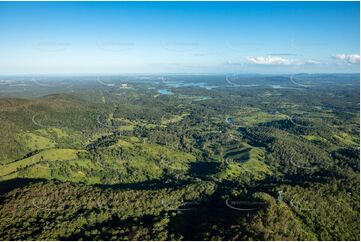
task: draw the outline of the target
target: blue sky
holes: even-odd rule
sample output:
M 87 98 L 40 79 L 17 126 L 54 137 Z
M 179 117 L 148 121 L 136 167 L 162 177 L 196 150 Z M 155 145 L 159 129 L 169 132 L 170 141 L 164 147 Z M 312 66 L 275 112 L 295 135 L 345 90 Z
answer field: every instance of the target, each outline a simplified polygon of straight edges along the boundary
M 196 2 L 8 2 L 0 2 L 0 74 L 86 74 L 150 73 L 242 73 L 359 72 L 360 52 L 359 2 Z

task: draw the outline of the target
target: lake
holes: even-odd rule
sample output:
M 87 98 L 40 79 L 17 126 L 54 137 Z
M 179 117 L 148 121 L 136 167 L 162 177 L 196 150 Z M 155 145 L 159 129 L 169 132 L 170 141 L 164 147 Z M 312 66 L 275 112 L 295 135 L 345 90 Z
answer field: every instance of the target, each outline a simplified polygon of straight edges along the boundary
M 173 95 L 174 93 L 173 92 L 166 89 L 159 89 L 158 92 L 159 93 L 163 95 Z

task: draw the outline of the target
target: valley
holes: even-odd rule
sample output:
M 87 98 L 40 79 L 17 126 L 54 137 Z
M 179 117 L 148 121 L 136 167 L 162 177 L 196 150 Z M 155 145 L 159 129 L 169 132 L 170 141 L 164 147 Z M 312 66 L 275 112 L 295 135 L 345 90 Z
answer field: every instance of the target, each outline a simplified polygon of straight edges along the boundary
M 185 75 L 153 76 L 57 77 L 37 78 L 35 83 L 30 77 L 1 77 L 0 87 L 0 232 L 0 240 L 266 240 L 359 240 L 359 78 L 356 74 L 298 74 L 291 77 L 284 75 Z

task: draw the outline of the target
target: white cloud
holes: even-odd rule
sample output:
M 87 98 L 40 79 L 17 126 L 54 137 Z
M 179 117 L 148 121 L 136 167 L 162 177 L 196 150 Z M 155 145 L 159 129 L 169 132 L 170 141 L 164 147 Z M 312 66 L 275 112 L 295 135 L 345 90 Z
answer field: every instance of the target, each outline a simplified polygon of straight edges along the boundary
M 351 64 L 356 64 L 360 63 L 360 55 L 358 54 L 337 54 L 333 56 L 334 58 L 345 62 Z
M 309 64 L 321 64 L 321 62 L 318 62 L 320 61 L 309 59 L 311 60 L 309 60 L 304 63 Z
M 236 61 L 229 60 L 225 63 L 228 65 L 244 65 L 245 63 L 244 62 Z
M 271 65 L 289 65 L 293 63 L 293 61 L 286 58 L 281 57 L 277 56 L 259 56 L 257 57 L 247 57 L 247 61 L 254 64 Z

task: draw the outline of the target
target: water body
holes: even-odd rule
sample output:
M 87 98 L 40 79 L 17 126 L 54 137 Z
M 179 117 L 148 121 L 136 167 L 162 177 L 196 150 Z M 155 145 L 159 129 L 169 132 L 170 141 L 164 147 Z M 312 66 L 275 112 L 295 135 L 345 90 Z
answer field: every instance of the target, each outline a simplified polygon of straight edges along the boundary
M 284 88 L 279 85 L 271 85 L 271 87 L 275 89 L 279 89 Z
M 209 83 L 201 82 L 191 82 L 173 81 L 169 81 L 165 83 L 167 86 L 176 88 L 179 87 L 187 87 L 191 86 L 203 88 L 209 90 L 220 87 L 221 86 L 211 85 Z M 242 85 L 236 84 L 232 84 L 231 87 L 254 87 L 261 86 L 258 84 L 246 84 Z
M 274 89 L 296 89 L 298 88 L 284 86 L 278 85 L 269 85 Z
M 219 86 L 210 85 L 207 83 L 201 82 L 197 83 L 195 82 L 191 82 L 173 81 L 169 81 L 165 83 L 167 86 L 174 87 L 174 88 L 181 87 L 194 86 L 204 88 L 208 90 L 210 90 L 214 88 L 216 88 Z
M 163 95 L 173 95 L 174 93 L 173 92 L 166 89 L 159 89 L 158 92 L 159 93 Z
M 246 84 L 244 85 L 238 85 L 241 87 L 257 87 L 261 85 L 256 84 Z

